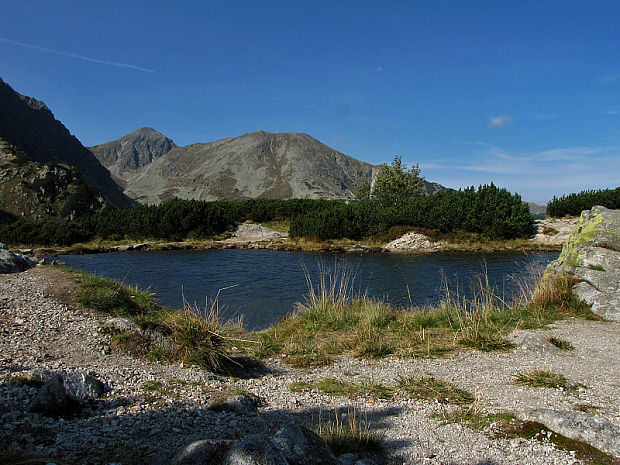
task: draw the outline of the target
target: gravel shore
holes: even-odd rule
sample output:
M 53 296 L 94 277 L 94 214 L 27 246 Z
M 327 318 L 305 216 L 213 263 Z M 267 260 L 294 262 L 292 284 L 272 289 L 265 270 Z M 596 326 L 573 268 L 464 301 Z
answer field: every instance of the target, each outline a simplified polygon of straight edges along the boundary
M 197 439 L 234 439 L 253 432 L 273 432 L 284 423 L 297 422 L 309 425 L 354 408 L 357 416 L 370 422 L 370 429 L 383 435 L 391 464 L 580 464 L 571 452 L 557 450 L 549 440 L 500 439 L 460 424 L 442 425 L 434 416 L 453 407 L 440 403 L 409 399 L 399 394 L 391 401 L 370 398 L 350 399 L 328 396 L 315 389 L 291 392 L 289 385 L 296 381 L 314 382 L 329 377 L 350 382 L 371 382 L 394 387 L 399 377 L 422 373 L 451 382 L 476 395 L 475 407 L 485 412 L 509 412 L 527 420 L 530 410 L 547 409 L 570 411 L 585 406 L 602 419 L 620 426 L 620 323 L 568 320 L 556 323 L 542 333 L 567 340 L 575 347 L 575 351 L 544 354 L 518 349 L 508 353 L 463 352 L 445 359 L 387 359 L 375 361 L 340 358 L 331 366 L 302 370 L 290 368 L 279 360 L 267 360 L 254 377 L 222 377 L 200 369 L 138 360 L 110 348 L 109 337 L 99 330 L 106 318 L 62 302 L 74 289 L 62 280 L 60 271 L 39 266 L 26 272 L 0 276 L 0 386 L 0 448 L 13 447 L 64 459 L 67 463 L 168 463 L 178 450 Z M 25 411 L 37 389 L 21 383 L 7 382 L 7 378 L 43 369 L 82 371 L 106 383 L 106 394 L 73 419 L 51 418 Z M 522 387 L 513 383 L 515 372 L 541 367 L 561 374 L 581 388 L 570 390 Z M 231 394 L 242 390 L 263 399 L 257 413 L 245 413 L 209 408 Z

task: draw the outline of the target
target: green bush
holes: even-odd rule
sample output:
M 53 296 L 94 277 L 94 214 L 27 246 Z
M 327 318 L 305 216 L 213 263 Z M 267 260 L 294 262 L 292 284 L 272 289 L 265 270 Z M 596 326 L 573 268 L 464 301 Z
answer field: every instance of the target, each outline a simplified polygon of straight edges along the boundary
M 552 217 L 562 217 L 567 215 L 578 216 L 584 210 L 590 210 L 593 206 L 598 205 L 611 209 L 620 209 L 620 186 L 614 189 L 594 190 L 587 190 L 563 196 L 559 198 L 554 197 L 547 205 L 547 214 Z
M 241 201 L 206 201 L 173 199 L 158 205 L 142 205 L 131 209 L 119 210 L 107 208 L 72 221 L 57 219 L 38 221 L 17 220 L 9 226 L 0 224 L 0 241 L 11 243 L 50 245 L 69 245 L 97 238 L 111 240 L 129 239 L 139 240 L 150 238 L 179 241 L 189 238 L 207 238 L 217 236 L 247 220 L 259 222 L 290 219 L 290 237 L 303 237 L 321 240 L 347 238 L 356 240 L 380 234 L 395 226 L 411 226 L 444 232 L 463 231 L 480 233 L 490 238 L 506 238 L 527 237 L 533 233 L 534 220 L 519 196 L 492 185 L 458 191 L 446 190 L 429 196 L 419 195 L 391 205 L 369 199 L 350 203 L 338 200 L 291 199 L 287 200 L 265 199 L 253 199 Z M 62 213 L 67 214 L 77 209 L 87 211 L 90 204 L 97 201 L 84 185 L 68 198 Z
M 411 226 L 444 232 L 461 231 L 480 233 L 492 239 L 503 238 L 508 239 L 531 236 L 534 232 L 534 220 L 527 207 L 518 195 L 492 185 L 480 186 L 476 191 L 473 187 L 460 191 L 446 190 L 427 196 L 416 196 L 391 206 L 369 200 L 364 200 L 353 204 L 335 203 L 326 204 L 323 208 L 299 215 L 292 219 L 289 233 L 293 237 L 309 237 L 321 240 L 340 238 L 358 239 L 383 232 L 394 226 Z

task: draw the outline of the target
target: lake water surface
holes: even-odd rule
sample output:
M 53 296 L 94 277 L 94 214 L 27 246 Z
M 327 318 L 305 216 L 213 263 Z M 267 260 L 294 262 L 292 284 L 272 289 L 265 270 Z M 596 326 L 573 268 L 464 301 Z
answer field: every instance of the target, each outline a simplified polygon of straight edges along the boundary
M 183 295 L 187 302 L 204 306 L 206 298 L 212 299 L 219 294 L 219 305 L 225 307 L 224 316 L 228 318 L 243 316 L 245 328 L 252 330 L 264 328 L 294 310 L 296 302 L 302 302 L 308 292 L 307 276 L 317 285 L 322 272 L 332 276 L 335 268 L 339 275 L 345 269 L 353 278 L 352 290 L 387 301 L 397 306 L 436 304 L 444 295 L 442 283 L 447 283 L 452 292 L 458 290 L 461 295 L 471 295 L 480 276 L 486 273 L 492 286 L 508 300 L 518 292 L 517 280 L 526 278 L 532 267 L 542 267 L 559 256 L 557 252 L 516 253 L 439 253 L 415 255 L 397 254 L 335 254 L 234 249 L 232 250 L 123 252 L 82 255 L 66 255 L 59 257 L 69 266 L 154 291 L 160 304 L 176 308 L 183 308 Z

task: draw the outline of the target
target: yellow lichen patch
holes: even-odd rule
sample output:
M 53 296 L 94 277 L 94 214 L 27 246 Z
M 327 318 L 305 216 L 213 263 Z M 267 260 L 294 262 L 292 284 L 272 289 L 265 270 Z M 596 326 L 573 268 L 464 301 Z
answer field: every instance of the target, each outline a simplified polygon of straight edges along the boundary
M 582 247 L 600 234 L 598 227 L 604 220 L 602 215 L 592 212 L 590 218 L 586 220 L 584 215 L 581 216 L 573 231 L 564 245 L 557 261 L 563 266 L 570 266 L 575 267 L 583 264 L 583 252 Z

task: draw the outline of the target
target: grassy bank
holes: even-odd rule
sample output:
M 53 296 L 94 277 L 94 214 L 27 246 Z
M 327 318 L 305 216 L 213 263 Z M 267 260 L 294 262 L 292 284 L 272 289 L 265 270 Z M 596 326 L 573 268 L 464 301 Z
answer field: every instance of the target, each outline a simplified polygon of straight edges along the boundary
M 107 325 L 102 329 L 110 334 L 112 347 L 131 353 L 136 356 L 152 360 L 174 362 L 182 362 L 214 370 L 220 369 L 229 357 L 230 348 L 237 337 L 242 331 L 238 326 L 222 324 L 219 317 L 219 308 L 216 301 L 205 308 L 201 309 L 187 305 L 181 310 L 171 309 L 157 304 L 152 293 L 91 274 L 62 267 L 55 267 L 60 271 L 67 274 L 78 286 L 77 303 L 88 309 L 114 317 L 128 320 L 131 324 Z
M 341 354 L 366 358 L 380 358 L 391 355 L 401 357 L 424 357 L 439 356 L 461 349 L 475 349 L 485 351 L 506 350 L 513 347 L 507 336 L 514 329 L 538 328 L 565 317 L 596 318 L 587 306 L 576 299 L 571 292 L 574 280 L 567 276 L 546 276 L 539 280 L 537 287 L 523 285 L 523 297 L 510 304 L 495 295 L 486 282 L 481 283 L 480 291 L 471 299 L 460 298 L 447 291 L 443 302 L 436 307 L 405 309 L 396 309 L 385 303 L 351 293 L 351 281 L 345 276 L 324 276 L 315 288 L 311 285 L 307 302 L 298 305 L 297 311 L 259 335 L 261 344 L 256 354 L 263 357 L 278 356 L 297 367 L 327 364 L 334 357 Z
M 154 360 L 183 362 L 215 370 L 226 365 L 233 355 L 257 358 L 277 357 L 296 367 L 326 365 L 337 355 L 376 359 L 388 356 L 405 357 L 428 357 L 441 356 L 457 350 L 472 349 L 487 351 L 507 350 L 514 347 L 507 336 L 514 329 L 538 328 L 562 318 L 573 317 L 598 319 L 586 305 L 576 300 L 570 291 L 574 281 L 571 277 L 546 275 L 535 284 L 523 285 L 522 298 L 509 304 L 493 293 L 487 283 L 482 282 L 478 293 L 471 299 L 462 298 L 447 291 L 442 303 L 435 307 L 397 309 L 385 303 L 352 292 L 352 278 L 346 274 L 324 275 L 319 283 L 309 283 L 310 290 L 305 303 L 299 303 L 295 312 L 264 331 L 245 334 L 239 325 L 224 324 L 220 321 L 217 300 L 202 309 L 188 306 L 179 311 L 158 305 L 150 293 L 83 272 L 62 268 L 79 286 L 77 302 L 87 308 L 132 321 L 136 327 L 125 330 L 110 329 L 112 346 L 138 356 Z M 173 344 L 157 344 L 152 332 L 160 333 Z

